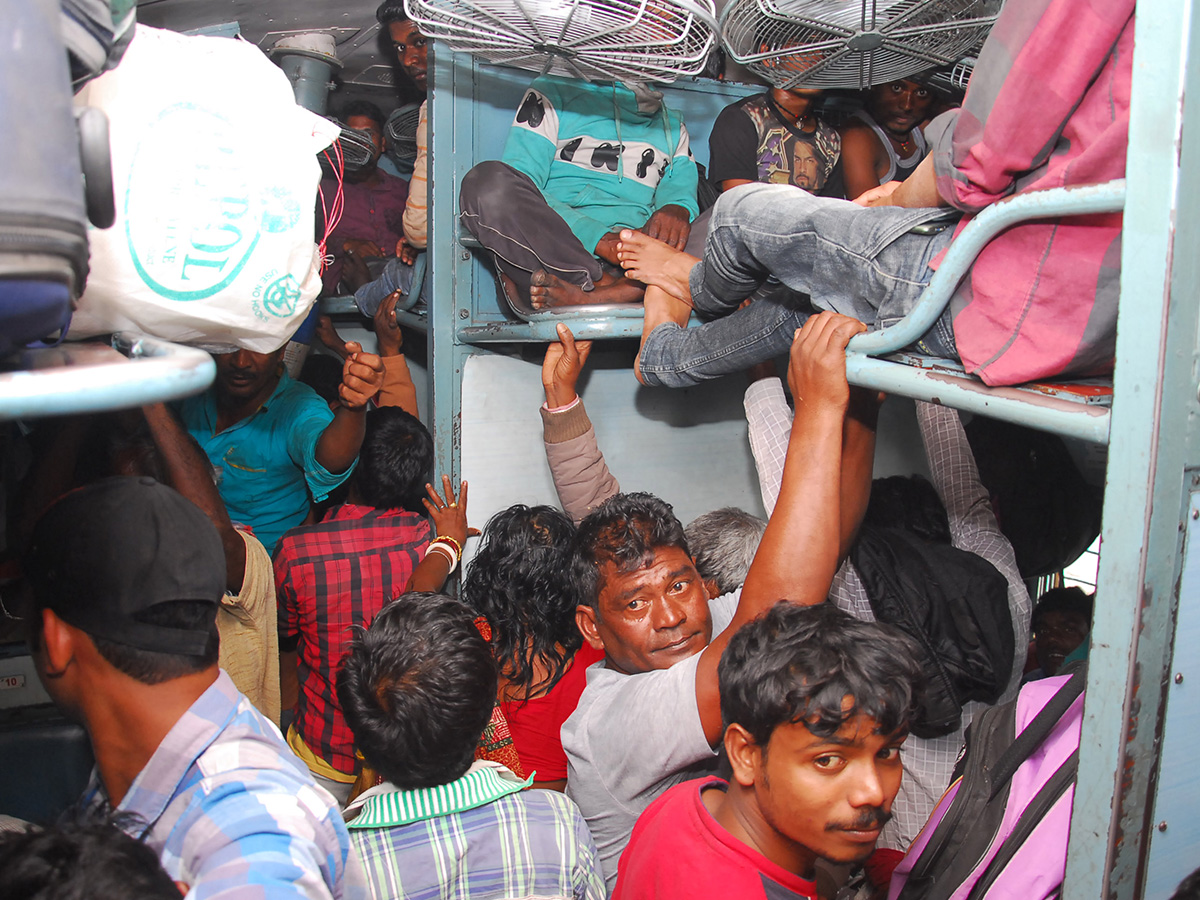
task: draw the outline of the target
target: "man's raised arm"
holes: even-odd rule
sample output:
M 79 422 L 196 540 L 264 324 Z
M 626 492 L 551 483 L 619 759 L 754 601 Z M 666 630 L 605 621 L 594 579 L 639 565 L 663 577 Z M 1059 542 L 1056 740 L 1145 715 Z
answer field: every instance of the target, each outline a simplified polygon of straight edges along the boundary
M 352 342 L 345 344 L 348 354 L 344 362 L 343 379 L 339 389 L 339 405 L 332 420 L 318 438 L 315 450 L 315 460 L 328 471 L 335 474 L 344 472 L 356 461 L 365 433 L 365 416 L 367 405 L 383 385 L 384 367 L 379 356 L 363 352 L 361 345 Z
M 544 434 L 544 444 L 551 475 L 563 509 L 576 525 L 590 512 L 620 491 L 620 486 L 609 470 L 597 442 L 595 432 L 576 390 L 576 384 L 592 348 L 590 340 L 576 342 L 566 323 L 557 325 L 559 341 L 548 346 L 542 369 L 542 378 L 546 400 L 541 410 Z
M 721 654 L 733 632 L 781 599 L 810 606 L 824 601 L 838 565 L 841 536 L 842 452 L 843 428 L 850 392 L 845 373 L 845 349 L 850 338 L 866 329 L 860 321 L 828 312 L 810 318 L 798 332 L 790 352 L 789 382 L 796 408 L 779 497 L 750 569 L 732 622 L 702 653 L 696 676 L 697 701 L 705 734 L 714 745 L 722 737 L 717 667 Z

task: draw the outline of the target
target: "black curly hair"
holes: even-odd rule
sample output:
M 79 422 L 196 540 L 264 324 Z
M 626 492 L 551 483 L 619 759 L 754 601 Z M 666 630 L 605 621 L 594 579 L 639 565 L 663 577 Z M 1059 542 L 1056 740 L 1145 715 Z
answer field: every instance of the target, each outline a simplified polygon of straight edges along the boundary
M 105 806 L 91 807 L 77 806 L 67 810 L 56 824 L 43 828 L 27 824 L 23 831 L 0 832 L 0 896 L 19 900 L 180 900 L 179 890 L 162 866 L 157 853 L 132 833 L 143 834 L 149 828 L 137 814 L 116 812 Z
M 862 714 L 876 723 L 876 733 L 889 735 L 907 726 L 915 711 L 921 685 L 920 652 L 914 641 L 893 626 L 856 619 L 827 602 L 803 607 L 782 600 L 734 634 L 717 664 L 723 727 L 737 722 L 764 748 L 777 726 L 801 721 L 814 735 L 830 737 L 855 716 Z
M 519 503 L 495 514 L 489 521 L 462 584 L 462 597 L 475 611 L 486 618 L 491 628 L 493 653 L 505 678 L 525 699 L 547 692 L 557 683 L 583 639 L 574 621 L 577 601 L 568 576 L 574 525 L 562 511 L 548 505 L 530 507 Z M 547 675 L 536 682 L 535 659 L 544 662 Z
M 675 515 L 671 505 L 651 493 L 636 492 L 615 494 L 586 516 L 577 530 L 573 545 L 571 572 L 573 591 L 579 602 L 596 608 L 602 587 L 600 568 L 610 562 L 619 572 L 626 573 L 651 565 L 659 548 L 674 547 L 691 556 L 683 527 Z
M 408 790 L 444 785 L 462 777 L 472 764 L 477 743 L 492 714 L 497 690 L 497 670 L 489 645 L 474 624 L 475 615 L 464 603 L 439 593 L 413 591 L 402 595 L 380 612 L 368 629 L 357 627 L 337 677 L 336 692 L 357 747 L 368 764 L 395 786 Z

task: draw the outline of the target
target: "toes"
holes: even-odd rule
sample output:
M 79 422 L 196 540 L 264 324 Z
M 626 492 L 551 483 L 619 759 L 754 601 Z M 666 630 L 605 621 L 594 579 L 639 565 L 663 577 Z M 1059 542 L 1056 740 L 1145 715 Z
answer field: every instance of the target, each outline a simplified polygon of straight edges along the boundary
M 532 286 L 544 286 L 549 284 L 549 277 L 545 270 L 538 269 L 532 273 L 530 280 Z

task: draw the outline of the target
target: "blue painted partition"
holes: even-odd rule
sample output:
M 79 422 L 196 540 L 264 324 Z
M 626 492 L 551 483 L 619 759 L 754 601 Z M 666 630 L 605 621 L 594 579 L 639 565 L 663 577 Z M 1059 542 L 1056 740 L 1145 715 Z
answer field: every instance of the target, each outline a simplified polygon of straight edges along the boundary
M 500 352 L 515 353 L 514 344 L 545 342 L 554 338 L 554 323 L 524 323 L 512 315 L 498 295 L 496 281 L 483 259 L 460 241 L 457 219 L 459 183 L 475 163 L 500 157 L 516 107 L 535 73 L 484 64 L 467 55 L 450 53 L 444 45 L 435 45 L 431 52 L 430 143 L 430 226 L 429 267 L 432 287 L 429 314 L 430 376 L 435 442 L 441 471 L 459 474 L 462 443 L 462 385 L 467 358 L 485 352 L 484 343 Z M 723 107 L 759 88 L 708 81 L 664 86 L 668 104 L 682 113 L 691 134 L 693 151 L 700 162 L 707 162 L 707 138 L 713 121 Z M 584 318 L 567 317 L 578 337 L 637 337 L 641 331 L 641 307 L 632 307 L 618 313 Z
M 433 226 L 439 235 L 452 235 L 457 250 L 452 261 L 456 299 L 460 310 L 467 309 L 468 315 L 458 319 L 459 329 L 473 342 L 486 341 L 485 327 L 493 326 L 498 336 L 491 341 L 550 340 L 554 327 L 526 332 L 496 297 L 496 282 L 482 260 L 464 246 L 456 227 L 439 227 L 437 213 L 457 212 L 458 186 L 462 177 L 476 162 L 500 158 L 516 109 L 535 73 L 481 63 L 464 54 L 453 54 L 438 46 L 435 50 L 433 102 L 430 117 L 433 149 L 433 202 L 438 206 Z M 661 86 L 669 106 L 681 113 L 690 131 L 692 152 L 701 164 L 708 163 L 708 136 L 714 119 L 726 105 L 760 89 L 753 86 L 700 80 Z M 636 318 L 634 335 L 640 334 L 641 309 L 634 306 L 613 318 Z M 446 135 L 445 120 L 450 120 L 452 135 Z M 440 88 L 448 80 L 449 92 Z M 447 164 L 445 153 L 453 157 Z
M 433 431 L 439 471 L 470 480 L 470 524 L 481 526 L 492 513 L 515 502 L 557 504 L 542 448 L 540 360 L 557 322 L 567 320 L 578 337 L 639 337 L 642 323 L 641 306 L 592 316 L 564 315 L 525 323 L 502 309 L 492 272 L 462 240 L 457 222 L 459 182 L 474 163 L 501 155 L 514 112 L 534 73 L 485 65 L 435 44 L 432 54 L 431 139 L 431 239 L 428 253 L 432 281 L 428 338 Z M 609 466 L 625 490 L 651 490 L 673 503 L 682 521 L 721 505 L 735 505 L 761 515 L 763 511 L 747 441 L 742 399 L 745 383 L 735 376 L 681 392 L 643 388 L 632 377 L 633 339 L 596 345 L 580 387 Z M 693 153 L 706 163 L 710 126 L 723 107 L 760 87 L 699 81 L 666 86 L 667 103 L 682 112 L 691 134 Z M 911 405 L 898 401 L 886 405 L 882 414 L 893 437 L 877 456 L 877 470 L 881 475 L 925 470 Z
M 1200 736 L 1193 689 L 1187 688 L 1200 591 L 1194 578 L 1194 523 L 1200 516 L 1200 405 L 1197 395 L 1200 264 L 1200 213 L 1194 201 L 1200 188 L 1200 36 L 1193 3 L 1176 0 L 1138 0 L 1137 15 L 1117 350 L 1097 601 L 1092 633 L 1078 780 L 1071 829 L 1065 900 L 1144 898 L 1166 900 L 1182 877 L 1200 864 L 1200 775 L 1194 749 Z M 1185 533 L 1189 573 L 1182 581 Z

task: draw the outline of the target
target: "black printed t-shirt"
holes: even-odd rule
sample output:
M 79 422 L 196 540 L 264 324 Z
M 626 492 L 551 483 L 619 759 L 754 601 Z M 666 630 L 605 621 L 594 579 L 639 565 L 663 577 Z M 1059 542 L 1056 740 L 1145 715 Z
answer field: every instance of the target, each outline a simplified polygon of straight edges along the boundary
M 747 97 L 727 107 L 719 114 L 710 137 L 710 179 L 717 184 L 729 179 L 743 179 L 764 183 L 794 184 L 820 196 L 844 197 L 845 191 L 840 160 L 841 139 L 837 131 L 818 117 L 814 117 L 815 129 L 809 133 L 784 120 L 768 93 Z

